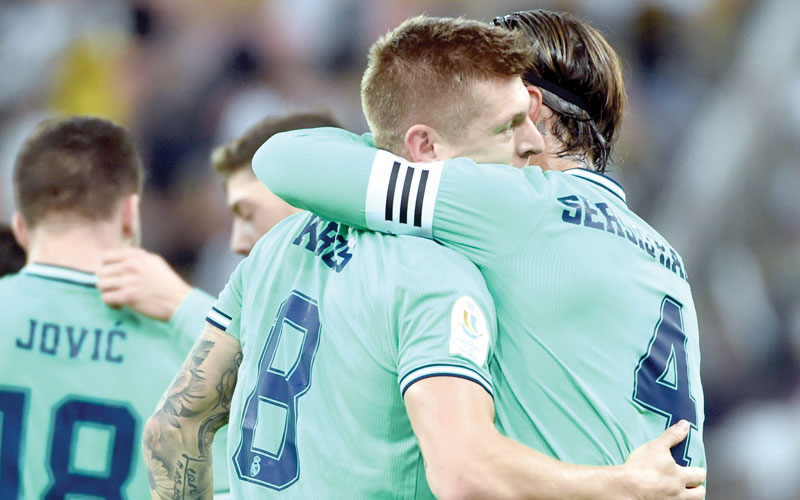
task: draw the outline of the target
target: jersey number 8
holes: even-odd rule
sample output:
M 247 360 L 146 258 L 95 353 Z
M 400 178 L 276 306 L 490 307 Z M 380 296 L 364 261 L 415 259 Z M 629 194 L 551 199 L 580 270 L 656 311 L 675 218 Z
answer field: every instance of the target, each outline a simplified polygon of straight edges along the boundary
M 300 470 L 297 443 L 297 400 L 307 392 L 311 383 L 311 369 L 319 343 L 321 327 L 317 302 L 305 295 L 295 290 L 281 306 L 260 358 L 258 372 L 260 376 L 256 386 L 245 402 L 241 425 L 241 440 L 233 458 L 238 477 L 245 481 L 281 491 L 299 479 Z M 291 350 L 285 346 L 295 346 Z

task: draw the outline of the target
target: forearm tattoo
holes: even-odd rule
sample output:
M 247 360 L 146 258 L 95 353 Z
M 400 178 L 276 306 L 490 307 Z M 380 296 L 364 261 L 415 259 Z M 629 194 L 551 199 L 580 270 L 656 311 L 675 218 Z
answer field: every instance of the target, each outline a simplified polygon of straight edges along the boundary
M 196 345 L 190 357 L 159 403 L 157 410 L 146 426 L 143 444 L 143 451 L 153 498 L 176 500 L 181 499 L 211 499 L 213 494 L 210 453 L 212 440 L 216 431 L 228 422 L 231 400 L 242 358 L 241 350 L 234 356 L 233 363 L 219 377 L 219 381 L 208 380 L 203 365 L 214 345 L 213 341 L 203 340 Z M 197 425 L 196 446 L 186 441 L 191 439 L 181 427 L 182 420 L 199 416 L 206 415 L 202 420 L 193 422 Z

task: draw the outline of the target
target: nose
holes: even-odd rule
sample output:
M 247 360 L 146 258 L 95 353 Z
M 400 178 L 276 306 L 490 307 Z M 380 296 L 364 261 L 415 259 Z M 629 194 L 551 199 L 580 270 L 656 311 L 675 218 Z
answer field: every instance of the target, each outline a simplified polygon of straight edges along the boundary
M 234 220 L 231 234 L 230 247 L 234 253 L 245 256 L 249 255 L 253 245 L 253 242 L 247 236 L 246 232 L 242 229 L 240 221 Z
M 523 165 L 527 164 L 527 159 L 531 156 L 541 154 L 545 148 L 544 138 L 529 116 L 528 116 L 523 124 L 518 127 L 519 139 L 518 137 L 516 155 L 523 161 Z

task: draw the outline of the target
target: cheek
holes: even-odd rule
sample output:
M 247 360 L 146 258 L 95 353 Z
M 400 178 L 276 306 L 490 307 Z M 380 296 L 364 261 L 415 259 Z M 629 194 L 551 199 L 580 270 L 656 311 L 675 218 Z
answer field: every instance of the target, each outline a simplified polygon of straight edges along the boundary
M 262 207 L 258 217 L 255 218 L 249 225 L 250 232 L 257 238 L 259 238 L 277 224 L 282 219 L 283 215 L 281 211 L 275 207 Z

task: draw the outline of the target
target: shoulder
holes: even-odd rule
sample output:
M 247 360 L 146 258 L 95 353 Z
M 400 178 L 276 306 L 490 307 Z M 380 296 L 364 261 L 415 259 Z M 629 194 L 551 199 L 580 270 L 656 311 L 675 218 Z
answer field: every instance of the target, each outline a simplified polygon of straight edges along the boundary
M 35 289 L 37 294 L 42 293 L 47 293 L 55 287 L 51 286 L 57 282 L 27 275 L 22 273 L 14 273 L 0 277 L 0 294 L 10 298 L 19 299 L 30 297 L 30 294 L 21 292 L 30 289 Z
M 3 301 L 15 300 L 19 293 L 18 289 L 21 279 L 19 274 L 8 274 L 0 278 L 0 296 Z
M 15 273 L 11 273 L 13 274 L 8 274 L 1 277 L 0 278 L 0 287 L 7 287 L 18 278 L 19 274 Z
M 393 261 L 397 263 L 400 277 L 408 281 L 423 279 L 427 282 L 439 279 L 446 285 L 455 285 L 467 283 L 484 283 L 483 277 L 475 264 L 463 255 L 434 241 L 414 236 L 385 236 L 387 248 Z
M 250 255 L 257 255 L 269 252 L 272 245 L 284 242 L 287 237 L 293 236 L 305 227 L 315 216 L 307 211 L 303 211 L 284 218 L 258 240 L 251 251 Z

